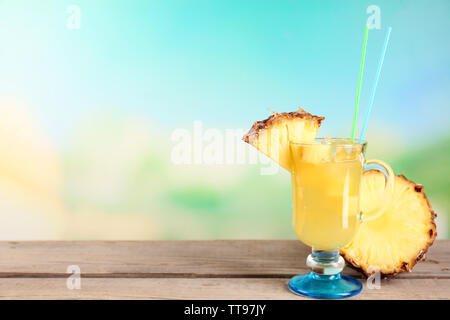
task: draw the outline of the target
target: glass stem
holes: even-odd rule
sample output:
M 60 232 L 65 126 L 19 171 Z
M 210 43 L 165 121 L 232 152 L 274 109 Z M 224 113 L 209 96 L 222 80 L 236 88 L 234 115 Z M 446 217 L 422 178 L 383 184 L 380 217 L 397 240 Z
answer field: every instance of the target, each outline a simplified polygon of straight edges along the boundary
M 312 253 L 308 256 L 307 261 L 307 265 L 311 268 L 312 272 L 318 275 L 327 275 L 331 276 L 333 275 L 337 275 L 344 269 L 345 263 L 344 259 L 339 255 L 339 249 L 331 250 L 321 250 L 313 248 Z

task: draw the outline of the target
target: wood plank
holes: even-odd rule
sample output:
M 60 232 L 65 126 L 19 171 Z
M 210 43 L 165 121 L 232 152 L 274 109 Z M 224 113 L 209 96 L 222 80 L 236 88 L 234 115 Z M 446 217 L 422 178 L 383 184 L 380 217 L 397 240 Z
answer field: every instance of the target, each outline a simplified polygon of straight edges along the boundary
M 84 277 L 137 277 L 146 278 L 169 277 L 191 277 L 204 278 L 213 277 L 246 278 L 257 277 L 288 278 L 295 274 L 307 272 L 305 261 L 310 249 L 299 241 L 291 240 L 219 240 L 215 241 L 86 241 L 66 242 L 62 241 L 4 242 L 0 242 L 0 277 L 65 277 L 68 265 L 78 265 Z M 427 256 L 429 260 L 418 263 L 413 272 L 398 276 L 405 279 L 424 278 L 437 278 L 450 279 L 450 240 L 435 241 Z M 359 273 L 347 267 L 343 273 L 358 277 Z
M 94 279 L 81 279 L 81 290 L 69 290 L 66 286 L 66 279 L 10 279 L 0 280 L 0 299 L 233 299 L 243 299 L 247 300 L 262 299 L 306 299 L 290 293 L 286 287 L 288 280 L 284 278 L 256 279 L 183 279 L 179 278 L 167 279 L 118 279 L 114 278 Z M 450 279 L 397 279 L 393 280 L 382 280 L 380 289 L 369 289 L 365 287 L 361 294 L 350 299 L 387 299 L 450 299 Z

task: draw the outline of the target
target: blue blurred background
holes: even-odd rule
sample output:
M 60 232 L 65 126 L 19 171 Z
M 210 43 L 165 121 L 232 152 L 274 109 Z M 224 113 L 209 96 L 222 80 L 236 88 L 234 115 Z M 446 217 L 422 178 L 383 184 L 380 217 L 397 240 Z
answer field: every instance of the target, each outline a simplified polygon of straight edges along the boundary
M 450 203 L 450 131 L 449 126 L 450 102 L 450 4 L 449 0 L 367 1 L 263 1 L 184 0 L 114 1 L 64 1 L 0 0 L 0 239 L 205 239 L 228 238 L 295 238 L 291 225 L 290 175 L 282 170 L 276 175 L 261 175 L 261 163 L 244 162 L 176 164 L 171 157 L 175 145 L 174 132 L 194 133 L 195 121 L 200 121 L 204 131 L 212 128 L 218 137 L 229 130 L 244 130 L 269 115 L 267 108 L 277 111 L 291 111 L 301 106 L 311 113 L 326 117 L 319 136 L 349 136 L 358 76 L 364 25 L 368 17 L 367 7 L 374 4 L 381 9 L 381 29 L 370 30 L 361 100 L 361 124 L 387 26 L 393 29 L 366 138 L 369 142 L 368 156 L 382 159 L 417 183 L 422 183 L 438 216 L 439 238 L 448 238 Z M 249 155 L 253 152 L 235 135 L 233 151 Z M 69 27 L 75 17 L 71 5 L 80 10 L 74 28 Z

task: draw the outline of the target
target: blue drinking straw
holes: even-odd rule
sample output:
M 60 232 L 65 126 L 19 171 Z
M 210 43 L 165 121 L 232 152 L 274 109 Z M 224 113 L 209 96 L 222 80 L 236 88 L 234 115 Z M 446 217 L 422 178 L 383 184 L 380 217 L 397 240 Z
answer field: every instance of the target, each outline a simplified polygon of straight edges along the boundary
M 389 27 L 386 34 L 385 38 L 384 43 L 380 57 L 374 83 L 372 89 L 370 98 L 367 110 L 359 141 L 360 143 L 363 141 L 366 131 L 373 104 L 377 87 L 382 67 L 386 52 L 388 44 L 390 38 L 390 34 L 392 29 L 393 28 Z

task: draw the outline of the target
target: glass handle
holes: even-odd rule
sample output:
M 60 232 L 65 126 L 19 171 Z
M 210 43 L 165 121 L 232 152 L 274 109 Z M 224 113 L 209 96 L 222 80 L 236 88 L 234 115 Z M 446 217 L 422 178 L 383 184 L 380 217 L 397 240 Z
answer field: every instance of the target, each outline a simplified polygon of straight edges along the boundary
M 362 213 L 361 218 L 361 222 L 364 222 L 376 219 L 382 216 L 387 208 L 391 203 L 394 190 L 394 186 L 395 174 L 391 167 L 383 161 L 377 160 L 367 160 L 365 166 L 364 171 L 368 171 L 367 167 L 370 166 L 383 173 L 385 178 L 385 189 L 384 189 L 382 201 L 380 201 L 378 206 L 370 211 Z

